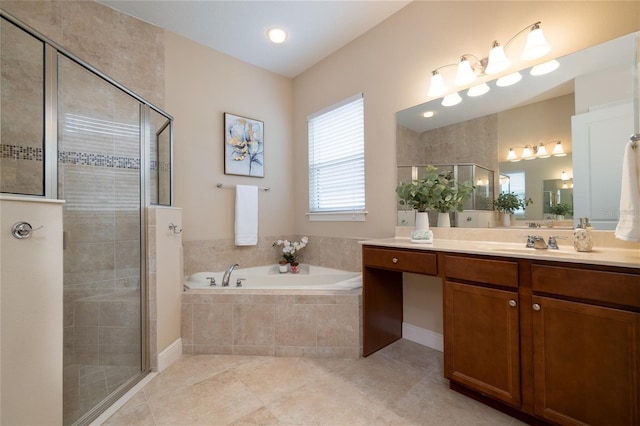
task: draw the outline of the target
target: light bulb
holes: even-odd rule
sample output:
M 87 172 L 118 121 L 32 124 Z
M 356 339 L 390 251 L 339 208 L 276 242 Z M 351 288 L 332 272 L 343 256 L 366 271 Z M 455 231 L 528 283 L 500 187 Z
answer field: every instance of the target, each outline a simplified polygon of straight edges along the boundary
M 431 97 L 439 97 L 446 93 L 447 89 L 444 83 L 441 75 L 437 71 L 433 71 L 432 74 L 430 86 L 427 95 Z
M 489 92 L 490 88 L 486 83 L 482 83 L 480 84 L 472 87 L 468 89 L 467 94 L 468 96 L 473 97 L 480 96 L 488 92 Z
M 546 40 L 542 31 L 539 26 L 539 22 L 532 26 L 532 28 L 527 37 L 527 42 L 521 56 L 521 60 L 533 60 L 541 57 L 547 54 L 551 49 L 551 47 Z
M 507 160 L 511 162 L 516 162 L 521 160 L 517 157 L 513 148 L 510 148 L 507 156 L 506 159 Z
M 495 40 L 491 49 L 489 55 L 487 67 L 485 69 L 485 74 L 495 74 L 500 72 L 508 68 L 511 64 L 510 60 L 507 57 L 502 46 Z
M 530 75 L 535 76 L 539 76 L 547 74 L 552 72 L 556 70 L 561 64 L 555 59 L 541 64 L 536 65 L 531 68 Z
M 269 39 L 274 43 L 278 44 L 282 43 L 287 39 L 287 35 L 286 31 L 281 28 L 277 27 L 273 27 L 273 28 L 268 29 L 267 34 Z
M 537 157 L 540 158 L 546 158 L 550 157 L 550 155 L 547 151 L 545 146 L 541 143 L 538 147 L 536 153 Z
M 444 97 L 442 102 L 440 103 L 444 106 L 447 107 L 456 105 L 462 101 L 462 99 L 457 92 L 448 95 Z
M 463 86 L 472 83 L 477 77 L 473 70 L 469 61 L 463 57 L 459 63 L 456 77 L 454 83 L 458 86 Z
M 561 176 L 561 180 L 566 181 L 570 179 L 566 171 L 562 171 Z
M 557 157 L 566 156 L 566 154 L 563 149 L 561 142 L 562 141 L 558 141 L 554 147 L 553 152 L 552 150 L 552 155 Z
M 521 157 L 522 159 L 526 160 L 530 160 L 534 159 L 533 155 L 531 151 L 531 149 L 527 144 L 523 150 Z
M 500 87 L 505 87 L 510 86 L 517 83 L 518 82 L 522 79 L 522 75 L 518 72 L 514 72 L 516 73 L 509 74 L 502 77 L 496 80 L 496 85 Z

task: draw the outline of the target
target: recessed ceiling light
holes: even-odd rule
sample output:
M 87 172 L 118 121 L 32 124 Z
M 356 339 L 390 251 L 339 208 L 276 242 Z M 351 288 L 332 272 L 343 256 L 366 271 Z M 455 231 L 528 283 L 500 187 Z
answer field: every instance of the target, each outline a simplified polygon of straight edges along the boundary
M 277 27 L 273 27 L 269 29 L 268 28 L 267 34 L 270 40 L 274 43 L 279 44 L 284 42 L 287 38 L 287 34 L 285 30 L 281 28 Z
M 434 112 L 432 111 L 427 111 L 422 114 L 422 116 L 425 118 L 430 118 L 434 116 Z

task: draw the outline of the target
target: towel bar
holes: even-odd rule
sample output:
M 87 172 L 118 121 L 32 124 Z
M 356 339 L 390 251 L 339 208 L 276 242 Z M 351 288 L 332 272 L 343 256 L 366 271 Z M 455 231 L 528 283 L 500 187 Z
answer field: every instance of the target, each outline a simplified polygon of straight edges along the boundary
M 218 183 L 216 186 L 219 188 L 231 189 L 235 189 L 235 185 L 225 185 L 221 183 Z M 270 187 L 264 187 L 258 186 L 258 188 L 259 190 L 268 191 L 270 190 Z

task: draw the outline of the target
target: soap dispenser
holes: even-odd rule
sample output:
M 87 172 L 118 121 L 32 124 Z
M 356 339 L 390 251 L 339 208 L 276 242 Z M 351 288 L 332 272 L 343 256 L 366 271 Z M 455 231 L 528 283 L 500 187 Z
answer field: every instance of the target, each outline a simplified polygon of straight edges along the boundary
M 588 252 L 592 251 L 593 245 L 593 241 L 591 231 L 591 226 L 588 218 L 584 217 L 579 219 L 579 223 L 574 230 L 573 237 L 573 241 L 575 250 L 579 252 Z

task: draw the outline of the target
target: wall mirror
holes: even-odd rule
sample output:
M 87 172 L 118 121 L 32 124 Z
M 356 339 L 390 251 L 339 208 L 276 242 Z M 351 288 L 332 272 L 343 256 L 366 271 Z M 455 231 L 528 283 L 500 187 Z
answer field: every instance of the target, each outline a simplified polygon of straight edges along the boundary
M 429 164 L 442 165 L 475 164 L 494 172 L 494 192 L 488 196 L 494 198 L 505 188 L 532 198 L 533 202 L 519 218 L 525 221 L 544 221 L 557 218 L 549 208 L 560 202 L 571 205 L 571 213 L 564 215 L 566 222 L 559 225 L 573 226 L 573 217 L 589 216 L 597 229 L 614 229 L 617 222 L 623 149 L 632 134 L 637 132 L 637 89 L 638 81 L 637 62 L 640 33 L 636 32 L 556 59 L 561 66 L 549 74 L 533 76 L 530 69 L 520 70 L 523 80 L 512 86 L 498 87 L 495 81 L 485 81 L 491 90 L 482 96 L 468 97 L 465 90 L 459 92 L 463 102 L 450 107 L 443 107 L 440 98 L 396 113 L 398 182 L 407 180 L 407 170 Z M 559 141 L 566 155 L 543 158 L 533 155 L 534 159 L 513 162 L 506 160 L 511 148 L 519 159 L 525 146 L 537 150 L 541 145 L 550 153 Z M 411 226 L 411 212 L 407 212 L 398 204 L 398 226 Z M 469 225 L 458 218 L 456 226 L 476 226 L 469 218 Z M 477 224 L 481 227 L 498 226 L 485 220 Z M 603 116 L 609 117 L 606 125 L 600 125 Z M 596 134 L 600 134 L 600 140 L 588 139 Z M 428 111 L 433 114 L 429 119 L 422 116 Z M 511 183 L 504 187 L 505 178 Z

